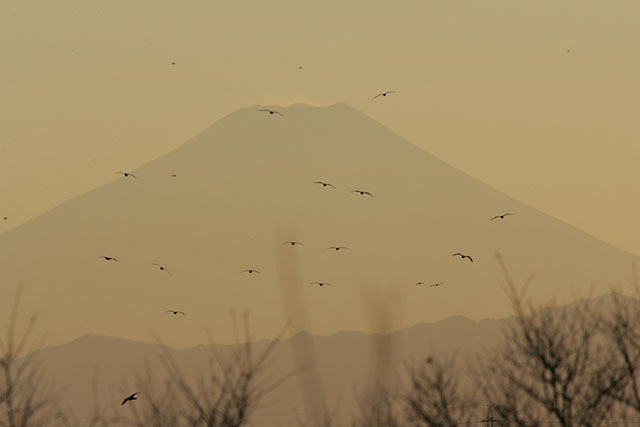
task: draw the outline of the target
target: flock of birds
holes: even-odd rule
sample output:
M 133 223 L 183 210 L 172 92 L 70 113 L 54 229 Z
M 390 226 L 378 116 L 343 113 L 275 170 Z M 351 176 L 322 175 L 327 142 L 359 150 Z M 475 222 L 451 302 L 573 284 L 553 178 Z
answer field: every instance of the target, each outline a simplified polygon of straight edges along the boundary
M 312 183 L 324 188 L 337 189 L 337 187 L 331 183 L 319 180 Z M 472 256 L 459 252 L 451 254 L 452 257 L 458 257 L 462 260 L 466 259 L 473 263 L 474 261 Z M 508 212 L 493 216 L 489 221 L 499 220 L 503 220 L 508 216 L 515 215 L 511 212 Z M 371 192 L 359 189 L 355 189 L 350 192 L 363 196 L 375 197 Z M 281 243 L 289 246 L 304 246 L 303 242 L 290 240 Z M 321 287 L 326 286 L 334 286 L 330 283 L 321 281 L 313 281 L 308 283 Z M 262 274 L 259 270 L 252 268 L 241 270 L 240 273 L 255 274 Z M 325 249 L 329 250 L 337 251 L 350 249 L 346 246 L 331 246 Z M 276 114 L 284 117 L 284 114 L 275 110 L 267 109 L 259 109 L 259 111 L 267 112 L 271 115 Z M 136 175 L 132 173 L 124 171 L 118 171 L 116 174 L 137 179 Z M 156 263 L 150 264 L 155 266 L 160 270 L 170 274 L 170 271 L 163 265 Z M 103 255 L 99 257 L 107 261 L 119 262 L 117 258 Z M 444 280 L 439 282 L 429 284 L 430 287 L 439 287 L 445 284 Z M 166 310 L 167 313 L 186 315 L 184 312 L 177 310 Z M 375 96 L 374 99 L 380 96 L 385 96 L 390 93 L 396 93 L 393 91 L 386 91 Z M 413 286 L 427 286 L 426 282 L 418 281 Z M 171 174 L 170 177 L 176 177 L 176 174 Z

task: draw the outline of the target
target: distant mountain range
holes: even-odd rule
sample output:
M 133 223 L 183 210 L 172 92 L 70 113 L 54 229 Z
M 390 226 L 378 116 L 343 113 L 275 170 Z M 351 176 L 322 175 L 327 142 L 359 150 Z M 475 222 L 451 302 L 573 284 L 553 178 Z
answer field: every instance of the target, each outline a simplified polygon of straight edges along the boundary
M 300 333 L 281 342 L 276 348 L 262 376 L 278 380 L 299 367 L 293 361 L 293 351 L 309 339 L 314 349 L 314 359 L 304 360 L 305 367 L 312 363 L 317 370 L 328 406 L 332 411 L 338 408 L 338 415 L 346 420 L 357 409 L 357 393 L 362 394 L 369 383 L 368 378 L 377 373 L 376 360 L 382 346 L 392 353 L 387 367 L 392 375 L 402 374 L 402 360 L 422 360 L 433 352 L 460 350 L 466 352 L 484 345 L 490 346 L 499 339 L 502 321 L 488 320 L 477 322 L 461 317 L 452 317 L 437 323 L 416 325 L 386 336 L 365 334 L 360 332 L 340 332 L 327 336 L 315 337 Z M 146 372 L 150 372 L 160 380 L 166 374 L 160 361 L 158 344 L 134 342 L 128 340 L 92 335 L 87 335 L 63 345 L 47 348 L 39 353 L 38 358 L 48 379 L 64 390 L 63 406 L 71 407 L 79 417 L 89 416 L 96 402 L 105 414 L 121 413 L 129 408 L 119 408 L 122 398 L 134 391 L 139 391 Z M 252 417 L 253 425 L 268 426 L 293 425 L 294 413 L 304 417 L 304 404 L 300 390 L 300 378 L 295 375 L 265 397 Z M 216 346 L 215 352 L 207 345 L 184 350 L 170 349 L 171 353 L 189 379 L 195 378 L 198 372 L 207 367 L 212 353 L 225 354 L 228 346 Z M 269 342 L 262 341 L 254 344 L 254 353 L 258 354 Z M 314 391 L 321 394 L 322 390 Z
M 388 375 L 389 383 L 398 385 L 404 378 L 404 363 L 419 363 L 430 356 L 456 354 L 464 360 L 473 357 L 476 352 L 488 351 L 502 339 L 504 329 L 513 319 L 472 321 L 459 315 L 438 322 L 415 325 L 387 335 L 369 334 L 358 332 L 340 332 L 326 336 L 311 336 L 303 332 L 282 341 L 276 346 L 269 363 L 259 378 L 279 379 L 303 366 L 312 366 L 320 380 L 320 390 L 314 390 L 319 399 L 324 397 L 328 407 L 344 423 L 357 411 L 358 397 L 364 395 L 373 378 Z M 87 335 L 62 345 L 41 350 L 37 357 L 48 379 L 64 390 L 63 405 L 72 408 L 80 417 L 89 416 L 95 401 L 105 414 L 120 414 L 130 409 L 119 406 L 122 398 L 134 391 L 139 391 L 148 372 L 156 380 L 155 385 L 160 385 L 165 372 L 160 361 L 159 345 L 93 335 Z M 254 426 L 279 426 L 294 425 L 294 413 L 301 417 L 305 414 L 302 387 L 309 387 L 300 373 L 287 380 L 260 402 L 259 408 L 251 418 Z M 230 347 L 223 345 L 210 346 L 200 345 L 193 348 L 180 350 L 169 347 L 169 351 L 189 380 L 203 376 L 214 354 L 225 356 Z M 610 295 L 587 301 L 593 306 L 606 307 L 611 301 Z M 295 364 L 295 353 L 300 353 L 300 346 L 307 346 L 309 357 Z M 253 353 L 258 355 L 271 341 L 254 342 Z M 389 357 L 380 365 L 381 354 Z

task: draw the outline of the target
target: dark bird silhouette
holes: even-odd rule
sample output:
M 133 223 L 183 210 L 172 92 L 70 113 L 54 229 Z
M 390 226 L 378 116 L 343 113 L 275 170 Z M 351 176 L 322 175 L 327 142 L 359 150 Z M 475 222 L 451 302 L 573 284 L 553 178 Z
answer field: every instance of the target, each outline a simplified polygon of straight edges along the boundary
M 177 177 L 177 174 L 174 173 L 169 176 L 173 177 Z
M 515 215 L 512 213 L 505 213 L 503 214 L 494 216 L 490 221 L 492 221 L 499 218 L 499 219 L 503 219 L 506 217 L 504 216 Z
M 114 257 L 104 256 L 100 256 L 97 258 L 102 258 L 106 260 L 107 261 L 111 261 L 120 262 Z
M 468 258 L 472 263 L 473 261 L 473 260 L 471 256 L 465 255 L 458 252 L 451 255 L 454 256 L 460 256 L 462 260 L 463 259 Z
M 254 273 L 261 274 L 261 272 L 257 270 L 253 269 L 247 269 L 245 270 L 244 270 L 240 273 L 248 272 L 246 273 L 252 274 Z
M 302 66 L 298 66 L 298 69 L 301 70 L 304 68 Z
M 436 282 L 438 283 L 431 284 L 430 287 L 436 287 L 440 286 L 444 284 L 444 282 Z
M 386 91 L 381 93 L 380 93 L 373 97 L 373 99 L 375 99 L 380 96 L 386 97 L 387 95 L 392 93 L 396 93 L 396 91 Z
M 365 191 L 356 189 L 351 191 L 353 193 L 359 193 L 361 195 L 367 195 L 373 197 L 374 197 L 373 194 L 367 191 Z
M 271 115 L 276 114 L 280 115 L 284 117 L 284 114 L 281 113 L 277 111 L 268 109 L 261 109 L 258 111 L 262 111 L 267 112 Z
M 158 267 L 160 271 L 165 271 L 170 274 L 170 271 L 165 267 L 164 266 L 157 263 L 152 263 L 153 266 L 157 266 Z
M 321 181 L 316 181 L 313 183 L 321 185 L 324 187 L 327 187 L 336 188 L 335 186 L 329 183 Z
M 3 216 L 3 221 L 9 220 L 7 219 L 9 218 L 5 216 L 4 218 Z
M 295 241 L 286 241 L 282 243 L 284 244 L 288 244 L 292 246 L 299 245 L 304 245 L 303 243 Z
M 184 312 L 176 310 L 166 310 L 165 312 L 169 313 L 173 313 L 175 315 L 179 314 L 186 315 Z
M 137 180 L 137 176 L 131 173 L 122 171 L 119 171 L 114 174 L 121 174 L 125 177 L 129 177 L 136 178 Z
M 444 282 L 439 282 L 437 283 L 435 283 L 428 286 L 432 287 L 436 287 L 444 284 Z M 419 281 L 421 282 L 417 282 L 414 286 L 426 286 L 426 283 Z
M 320 287 L 325 286 L 332 286 L 332 284 L 331 283 L 323 282 L 314 281 L 309 283 L 312 284 L 320 286 Z
M 338 251 L 342 249 L 349 249 L 348 247 L 344 246 L 333 246 L 326 248 L 330 250 L 334 250 Z
M 123 405 L 129 401 L 137 400 L 137 399 L 136 395 L 141 393 L 140 392 L 136 392 L 125 398 L 121 404 L 122 405 Z
M 176 65 L 176 62 L 171 62 L 171 65 Z

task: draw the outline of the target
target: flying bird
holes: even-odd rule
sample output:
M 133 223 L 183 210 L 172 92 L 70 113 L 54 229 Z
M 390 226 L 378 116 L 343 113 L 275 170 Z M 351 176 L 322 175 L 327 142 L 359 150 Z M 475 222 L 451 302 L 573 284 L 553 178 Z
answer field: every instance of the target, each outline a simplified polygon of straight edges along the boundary
M 468 258 L 472 263 L 473 261 L 473 260 L 471 256 L 465 255 L 458 252 L 451 255 L 454 256 L 460 256 L 462 260 L 463 259 Z
M 267 112 L 271 115 L 276 114 L 280 115 L 284 117 L 284 114 L 281 113 L 277 111 L 268 109 L 261 109 L 258 111 L 262 111 Z
M 3 216 L 3 221 L 9 220 L 7 219 L 9 218 L 5 216 L 4 218 Z
M 304 68 L 302 66 L 298 66 L 298 69 L 301 70 Z
M 349 249 L 348 247 L 344 246 L 333 246 L 326 248 L 329 250 L 334 250 L 338 251 L 342 249 Z
M 184 312 L 176 310 L 166 310 L 165 312 L 169 313 L 173 313 L 175 315 L 179 314 L 186 315 Z
M 111 261 L 120 262 L 114 257 L 104 256 L 100 256 L 97 258 L 102 258 L 106 260 L 107 261 Z
M 372 99 L 375 99 L 380 96 L 384 96 L 385 98 L 388 94 L 395 93 L 397 92 L 395 91 L 386 91 L 381 93 L 380 93 L 373 97 L 375 98 Z
M 132 177 L 137 179 L 137 176 L 131 173 L 122 171 L 119 171 L 114 174 L 121 174 L 125 177 Z
M 256 273 L 261 274 L 261 272 L 257 270 L 253 269 L 247 269 L 240 272 L 242 273 L 246 272 L 250 274 Z
M 373 197 L 374 197 L 373 194 L 367 191 L 365 191 L 356 189 L 351 191 L 353 193 L 359 193 L 361 195 L 367 195 Z
M 332 284 L 331 283 L 323 282 L 314 281 L 309 283 L 312 284 L 320 286 L 320 287 L 325 286 L 332 286 Z
M 139 392 L 135 392 L 137 393 L 134 393 L 124 399 L 121 405 L 123 405 L 129 401 L 137 400 L 137 399 L 136 395 L 141 393 Z
M 424 282 L 420 281 L 418 282 L 416 282 L 414 286 L 425 286 L 426 284 Z
M 282 243 L 284 244 L 288 244 L 292 246 L 299 245 L 304 245 L 303 243 L 295 241 L 286 241 Z
M 153 266 L 157 266 L 158 267 L 160 271 L 165 271 L 170 274 L 170 271 L 165 267 L 164 266 L 157 263 L 152 263 Z
M 490 221 L 492 221 L 499 218 L 499 219 L 503 219 L 506 217 L 504 216 L 515 215 L 512 213 L 505 213 L 503 214 L 494 216 Z
M 438 283 L 431 284 L 430 287 L 436 287 L 440 286 L 444 284 L 444 282 L 436 282 Z
M 173 177 L 177 177 L 177 174 L 174 173 L 169 176 Z
M 336 188 L 335 186 L 329 183 L 321 181 L 315 181 L 314 184 L 318 184 L 324 186 L 322 187 L 327 187 Z

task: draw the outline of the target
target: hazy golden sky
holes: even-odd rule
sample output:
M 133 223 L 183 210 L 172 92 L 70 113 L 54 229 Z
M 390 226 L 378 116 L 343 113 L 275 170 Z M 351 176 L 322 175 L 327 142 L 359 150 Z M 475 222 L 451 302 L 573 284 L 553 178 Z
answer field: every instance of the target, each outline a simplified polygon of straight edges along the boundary
M 0 231 L 19 224 L 76 195 L 115 179 L 114 171 L 133 169 L 175 148 L 223 116 L 240 107 L 261 104 L 287 105 L 300 102 L 323 106 L 343 100 L 434 155 L 498 189 L 625 250 L 640 254 L 639 160 L 640 64 L 640 3 L 634 0 L 602 1 L 402 1 L 284 1 L 254 2 L 115 0 L 92 2 L 81 0 L 35 1 L 4 0 L 0 5 L 0 214 L 9 218 Z M 371 99 L 381 90 L 399 91 L 387 98 Z

